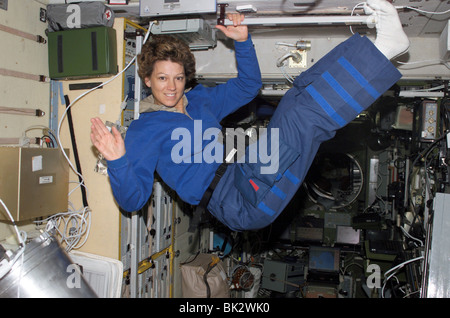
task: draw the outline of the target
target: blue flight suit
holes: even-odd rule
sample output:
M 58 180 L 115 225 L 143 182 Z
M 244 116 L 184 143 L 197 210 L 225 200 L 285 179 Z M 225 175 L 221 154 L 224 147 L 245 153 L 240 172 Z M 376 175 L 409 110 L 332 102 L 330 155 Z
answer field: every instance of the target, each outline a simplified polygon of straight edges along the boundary
M 279 167 L 277 172 L 272 174 L 261 174 L 262 163 L 238 163 L 230 164 L 213 193 L 207 208 L 216 218 L 233 230 L 238 231 L 260 229 L 270 224 L 276 219 L 296 193 L 304 179 L 321 143 L 334 137 L 336 131 L 350 122 L 400 79 L 402 75 L 394 66 L 374 45 L 368 38 L 356 34 L 332 50 L 309 69 L 298 76 L 295 80 L 292 87 L 281 100 L 268 126 L 268 135 L 273 132 L 273 128 L 278 129 L 279 139 Z M 271 138 L 266 137 L 270 144 Z

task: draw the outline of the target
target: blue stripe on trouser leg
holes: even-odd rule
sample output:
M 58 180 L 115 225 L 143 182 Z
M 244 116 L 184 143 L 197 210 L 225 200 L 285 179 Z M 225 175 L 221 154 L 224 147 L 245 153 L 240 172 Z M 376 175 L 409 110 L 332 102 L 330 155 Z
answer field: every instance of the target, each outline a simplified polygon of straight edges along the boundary
M 289 181 L 295 185 L 298 185 L 301 181 L 294 175 L 288 170 L 286 170 L 284 174 Z
M 268 178 L 264 175 L 260 180 L 256 174 L 257 170 L 249 163 L 244 165 L 244 171 L 251 174 L 260 185 L 266 184 L 264 195 L 260 197 L 255 196 L 250 199 L 235 186 L 237 164 L 230 165 L 217 187 L 208 206 L 208 210 L 222 222 L 233 230 L 250 230 L 262 228 L 272 223 L 284 209 L 297 191 L 304 179 L 321 143 L 332 138 L 338 128 L 354 119 L 361 109 L 365 109 L 373 103 L 377 97 L 388 89 L 401 78 L 401 74 L 375 47 L 368 39 L 358 35 L 351 38 L 334 49 L 307 71 L 301 74 L 294 82 L 294 87 L 284 95 L 267 128 L 279 128 L 279 139 L 291 148 L 293 153 L 299 153 L 285 170 Z M 307 90 L 316 92 L 320 95 L 319 102 Z M 324 109 L 323 105 L 332 109 L 331 114 Z
M 258 205 L 258 209 L 259 209 L 265 213 L 266 214 L 270 216 L 272 216 L 276 214 L 276 212 L 277 211 L 273 210 L 266 205 L 265 206 L 264 202 L 260 202 Z
M 360 85 L 374 98 L 379 98 L 380 94 L 365 78 L 352 64 L 343 57 L 342 57 L 338 59 L 339 64 L 343 66 L 352 76 L 356 80 L 357 80 Z
M 322 76 L 327 82 L 339 95 L 344 101 L 358 113 L 362 112 L 364 110 L 362 106 L 354 99 L 328 71 L 327 71 L 322 74 Z
M 275 185 L 269 190 L 278 196 L 279 198 L 283 200 L 286 199 L 287 196 L 286 195 L 282 190 Z
M 310 85 L 306 87 L 307 92 L 311 95 L 311 96 L 322 108 L 327 114 L 330 117 L 341 127 L 345 126 L 347 123 L 334 109 L 318 91 L 311 85 Z

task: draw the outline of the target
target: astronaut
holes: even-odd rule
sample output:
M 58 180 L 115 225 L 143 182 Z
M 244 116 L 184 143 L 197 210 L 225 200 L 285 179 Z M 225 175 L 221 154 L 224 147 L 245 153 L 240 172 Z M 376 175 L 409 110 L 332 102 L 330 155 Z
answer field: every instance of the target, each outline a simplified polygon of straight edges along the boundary
M 140 76 L 145 84 L 151 88 L 152 94 L 140 103 L 140 118 L 132 122 L 124 140 L 115 128 L 110 132 L 98 117 L 91 119 L 91 142 L 107 160 L 109 178 L 115 199 L 124 211 L 137 211 L 145 205 L 151 196 L 155 172 L 174 190 L 183 201 L 208 211 L 221 222 L 234 231 L 262 229 L 275 220 L 294 196 L 304 179 L 321 143 L 334 137 L 336 131 L 349 123 L 401 78 L 401 74 L 389 60 L 409 50 L 409 41 L 403 30 L 395 6 L 384 0 L 367 0 L 366 13 L 377 15 L 375 42 L 357 34 L 338 45 L 313 66 L 295 79 L 292 87 L 281 100 L 268 125 L 265 138 L 267 148 L 276 153 L 276 169 L 265 170 L 266 162 L 258 160 L 229 163 L 223 160 L 217 160 L 224 147 L 217 137 L 222 119 L 248 103 L 256 97 L 262 85 L 257 57 L 251 38 L 240 14 L 228 15 L 234 25 L 215 27 L 234 41 L 238 76 L 214 87 L 195 86 L 186 90 L 195 74 L 195 60 L 187 45 L 176 38 L 155 36 L 144 45 L 138 59 Z M 255 147 L 246 148 L 245 158 L 254 158 Z

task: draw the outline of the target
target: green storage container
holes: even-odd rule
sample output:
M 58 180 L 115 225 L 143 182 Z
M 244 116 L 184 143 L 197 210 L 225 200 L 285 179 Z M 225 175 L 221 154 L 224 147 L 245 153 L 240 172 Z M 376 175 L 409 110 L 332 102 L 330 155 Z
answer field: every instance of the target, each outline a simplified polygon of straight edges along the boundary
M 116 32 L 114 28 L 101 26 L 103 27 L 72 29 L 62 31 L 52 32 L 48 33 L 49 63 L 49 76 L 53 79 L 77 79 L 106 76 L 117 74 L 118 70 L 117 59 L 117 53 Z

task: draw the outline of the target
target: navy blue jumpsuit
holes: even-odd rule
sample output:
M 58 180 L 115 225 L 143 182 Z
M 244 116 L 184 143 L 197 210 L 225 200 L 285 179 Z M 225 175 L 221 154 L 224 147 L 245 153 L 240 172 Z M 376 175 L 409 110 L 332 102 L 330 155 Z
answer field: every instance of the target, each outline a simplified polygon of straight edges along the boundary
M 264 228 L 275 220 L 287 205 L 299 188 L 313 161 L 321 143 L 334 137 L 336 131 L 350 122 L 401 78 L 401 74 L 394 66 L 374 45 L 369 39 L 356 34 L 336 47 L 309 69 L 298 76 L 295 80 L 292 87 L 281 100 L 268 126 L 268 134 L 272 132 L 272 128 L 278 129 L 279 139 L 279 169 L 273 174 L 261 174 L 263 163 L 236 163 L 229 165 L 213 193 L 207 208 L 216 218 L 233 230 L 239 231 Z M 268 136 L 267 141 L 272 139 Z

